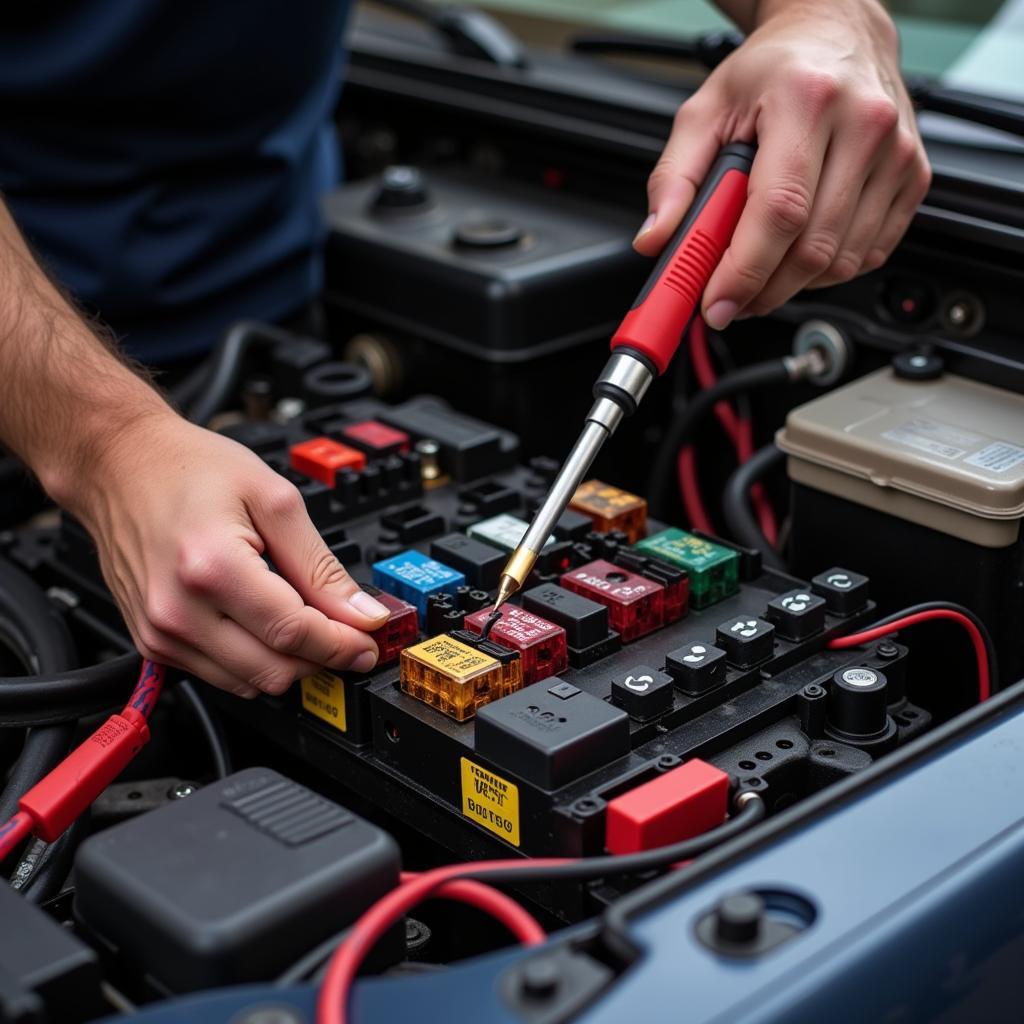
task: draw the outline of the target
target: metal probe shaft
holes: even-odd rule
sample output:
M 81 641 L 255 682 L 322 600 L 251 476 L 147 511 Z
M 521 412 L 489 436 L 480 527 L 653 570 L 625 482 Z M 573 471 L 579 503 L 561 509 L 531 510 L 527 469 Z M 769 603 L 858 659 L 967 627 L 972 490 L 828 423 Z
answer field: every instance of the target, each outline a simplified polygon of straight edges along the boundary
M 569 503 L 603 444 L 610 437 L 626 414 L 633 411 L 653 378 L 653 373 L 645 362 L 626 352 L 613 353 L 595 388 L 596 400 L 588 415 L 583 430 L 523 537 L 502 572 L 494 612 L 523 586 L 559 518 Z

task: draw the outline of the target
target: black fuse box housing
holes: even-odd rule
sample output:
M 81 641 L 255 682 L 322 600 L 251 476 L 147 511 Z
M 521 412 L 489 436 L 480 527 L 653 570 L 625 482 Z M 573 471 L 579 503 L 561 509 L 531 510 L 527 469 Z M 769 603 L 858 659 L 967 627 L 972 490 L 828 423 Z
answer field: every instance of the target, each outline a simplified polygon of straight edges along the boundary
M 120 949 L 169 991 L 182 992 L 276 976 L 319 942 L 338 932 L 398 882 L 399 850 L 387 834 L 338 805 L 269 769 L 251 768 L 214 783 L 183 800 L 105 830 L 84 843 L 75 862 L 75 916 L 98 935 Z

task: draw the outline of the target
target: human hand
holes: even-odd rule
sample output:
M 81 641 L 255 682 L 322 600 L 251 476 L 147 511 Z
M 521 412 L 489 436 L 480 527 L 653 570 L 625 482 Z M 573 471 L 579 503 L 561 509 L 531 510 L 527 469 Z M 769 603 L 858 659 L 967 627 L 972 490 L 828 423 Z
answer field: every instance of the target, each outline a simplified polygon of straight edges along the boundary
M 83 521 L 97 543 L 102 571 L 141 654 L 155 661 L 174 665 L 244 698 L 284 692 L 294 680 L 323 666 L 367 672 L 376 662 L 378 649 L 366 632 L 382 625 L 388 610 L 362 591 L 326 546 L 308 517 L 299 490 L 241 445 L 188 423 L 168 410 L 143 419 L 110 443 L 64 503 Z M 266 551 L 279 572 L 273 573 L 260 556 Z
M 747 203 L 731 243 L 705 289 L 702 307 L 707 324 L 721 330 L 737 316 L 764 315 L 803 289 L 830 286 L 881 266 L 904 234 L 930 183 L 930 171 L 910 100 L 900 76 L 898 36 L 891 19 L 876 0 L 847 0 L 837 3 L 808 0 L 760 0 L 756 25 L 742 46 L 721 63 L 677 113 L 672 132 L 648 185 L 650 215 L 633 243 L 639 252 L 653 257 L 664 247 L 692 200 L 719 150 L 730 141 L 757 141 L 759 147 L 750 178 Z

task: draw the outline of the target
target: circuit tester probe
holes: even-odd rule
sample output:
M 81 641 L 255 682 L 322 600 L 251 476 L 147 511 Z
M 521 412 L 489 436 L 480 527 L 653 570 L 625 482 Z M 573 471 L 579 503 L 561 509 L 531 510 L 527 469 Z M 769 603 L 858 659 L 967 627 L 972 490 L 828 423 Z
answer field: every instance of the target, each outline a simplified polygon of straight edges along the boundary
M 730 241 L 745 204 L 750 171 L 757 147 L 736 141 L 722 149 L 673 238 L 669 241 L 634 303 L 611 339 L 612 354 L 593 388 L 595 401 L 587 416 L 585 426 L 529 526 L 504 568 L 489 626 L 498 620 L 500 607 L 524 585 L 557 520 L 565 510 L 606 439 L 612 435 L 623 418 L 634 413 L 656 375 L 665 373 L 699 305 L 703 291 Z

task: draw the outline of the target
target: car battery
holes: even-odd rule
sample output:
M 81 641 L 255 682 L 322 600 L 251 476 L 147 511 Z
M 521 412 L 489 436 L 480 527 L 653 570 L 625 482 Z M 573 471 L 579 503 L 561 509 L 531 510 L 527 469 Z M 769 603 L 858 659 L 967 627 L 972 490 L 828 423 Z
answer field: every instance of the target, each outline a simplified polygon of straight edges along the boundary
M 776 440 L 787 456 L 792 492 L 791 566 L 795 572 L 833 562 L 857 565 L 870 574 L 882 611 L 894 611 L 919 601 L 945 599 L 965 604 L 990 625 L 1004 682 L 1024 674 L 1024 648 L 1019 635 L 1024 607 L 1024 546 L 1021 539 L 1021 520 L 1024 515 L 1024 397 L 948 373 L 931 380 L 905 379 L 886 367 L 793 410 Z
M 636 213 L 543 187 L 448 167 L 393 167 L 376 177 L 346 184 L 326 197 L 323 206 L 328 229 L 325 274 L 325 306 L 333 335 L 353 341 L 345 356 L 363 361 L 392 395 L 404 394 L 403 388 L 443 395 L 469 414 L 507 425 L 521 436 L 526 454 L 544 454 L 570 447 L 591 399 L 587 388 L 578 388 L 566 399 L 566 380 L 592 380 L 607 359 L 607 340 L 633 300 L 650 266 L 631 249 L 639 218 Z

